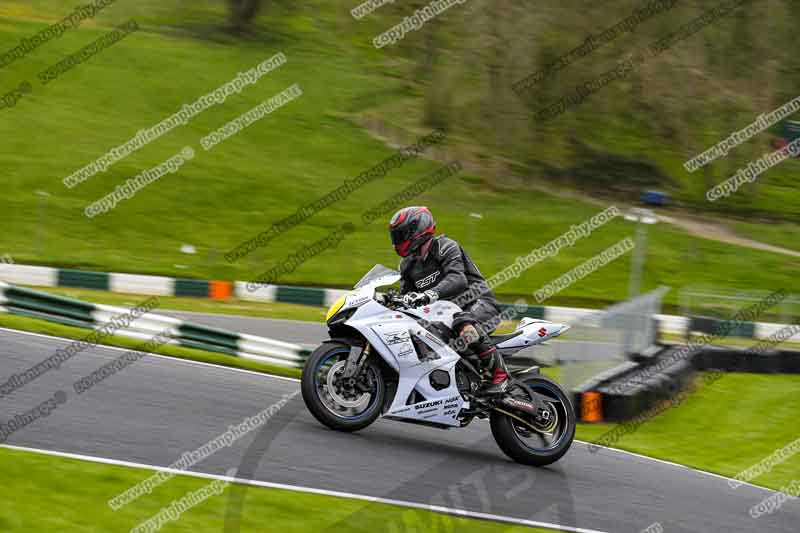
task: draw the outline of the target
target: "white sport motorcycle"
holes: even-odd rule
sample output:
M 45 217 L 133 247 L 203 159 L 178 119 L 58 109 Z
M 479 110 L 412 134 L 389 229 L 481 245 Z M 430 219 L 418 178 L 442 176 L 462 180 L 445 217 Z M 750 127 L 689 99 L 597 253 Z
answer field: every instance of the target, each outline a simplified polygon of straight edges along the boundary
M 438 301 L 429 306 L 413 309 L 406 306 L 394 290 L 376 299 L 376 287 L 392 285 L 401 279 L 400 273 L 376 264 L 352 290 L 340 298 L 330 308 L 326 318 L 331 337 L 310 355 L 304 366 L 301 388 L 306 406 L 318 421 L 334 430 L 355 431 L 367 427 L 380 417 L 446 429 L 464 427 L 476 418 L 489 418 L 492 433 L 499 447 L 513 460 L 527 465 L 542 466 L 555 462 L 565 454 L 573 441 L 576 423 L 574 410 L 567 394 L 553 381 L 539 374 L 537 367 L 510 372 L 511 383 L 503 395 L 485 396 L 482 392 L 486 377 L 480 373 L 477 357 L 460 357 L 448 341 L 454 338 L 451 328 L 454 315 L 462 310 L 452 302 Z M 570 326 L 524 317 L 515 333 L 491 338 L 500 356 L 507 357 L 525 348 L 542 343 L 565 332 Z

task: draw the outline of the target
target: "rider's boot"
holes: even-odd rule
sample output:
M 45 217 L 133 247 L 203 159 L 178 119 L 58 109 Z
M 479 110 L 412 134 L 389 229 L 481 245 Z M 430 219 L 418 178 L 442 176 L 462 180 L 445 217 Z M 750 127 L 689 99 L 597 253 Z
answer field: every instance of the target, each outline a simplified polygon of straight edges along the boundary
M 497 351 L 496 347 L 492 346 L 488 350 L 478 353 L 479 357 L 482 364 L 492 375 L 490 383 L 483 389 L 483 393 L 487 395 L 494 395 L 503 394 L 506 390 L 510 382 L 505 364 L 502 357 Z

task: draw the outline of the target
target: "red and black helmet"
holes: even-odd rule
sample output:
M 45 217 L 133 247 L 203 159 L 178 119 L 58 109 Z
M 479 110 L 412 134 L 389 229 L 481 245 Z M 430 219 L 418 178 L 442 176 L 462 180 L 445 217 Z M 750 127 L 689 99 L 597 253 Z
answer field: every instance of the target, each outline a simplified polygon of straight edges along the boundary
M 390 234 L 395 250 L 399 256 L 406 257 L 432 238 L 436 228 L 435 222 L 431 213 L 427 207 L 406 207 L 395 213 L 390 222 Z

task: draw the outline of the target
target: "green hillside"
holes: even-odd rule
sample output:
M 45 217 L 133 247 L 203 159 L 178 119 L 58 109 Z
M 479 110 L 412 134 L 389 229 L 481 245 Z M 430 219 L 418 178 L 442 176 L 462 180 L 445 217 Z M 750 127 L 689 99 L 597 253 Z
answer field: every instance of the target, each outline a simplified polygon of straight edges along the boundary
M 429 160 L 411 160 L 308 219 L 242 260 L 229 264 L 222 254 L 396 153 L 357 124 L 362 116 L 379 112 L 398 99 L 420 99 L 399 74 L 401 61 L 370 47 L 367 25 L 352 33 L 349 12 L 322 1 L 295 8 L 271 7 L 263 13 L 258 34 L 237 40 L 224 33 L 225 5 L 215 1 L 146 0 L 134 3 L 119 1 L 100 15 L 0 70 L 0 95 L 29 79 L 33 89 L 12 108 L 0 110 L 1 163 L 5 174 L 0 254 L 10 253 L 14 261 L 90 269 L 225 279 L 251 279 L 302 247 L 316 242 L 347 221 L 357 229 L 342 242 L 281 278 L 280 282 L 324 286 L 351 286 L 373 263 L 397 264 L 382 219 L 365 226 L 360 216 L 441 166 Z M 489 275 L 615 202 L 612 198 L 595 204 L 548 195 L 521 179 L 465 170 L 409 202 L 431 206 L 441 231 L 460 240 Z M 796 272 L 800 261 L 786 256 L 748 250 L 696 238 L 663 224 L 651 228 L 644 287 L 709 283 L 727 287 L 777 288 L 798 291 Z M 288 62 L 242 91 L 76 187 L 68 190 L 61 181 L 106 152 L 280 51 Z M 505 297 L 530 293 L 635 231 L 633 224 L 618 219 L 498 289 Z M 5 51 L 72 11 L 59 1 L 6 2 L 0 8 L 0 51 Z M 548 304 L 605 302 L 626 297 L 630 255 L 626 255 L 554 297 Z M 108 213 L 89 219 L 83 210 L 130 178 L 167 160 L 187 145 L 197 154 L 178 171 L 155 181 Z M 207 152 L 200 147 L 199 139 L 295 83 L 304 94 Z M 43 87 L 36 75 L 131 18 L 142 28 Z M 406 144 L 433 129 L 404 118 L 395 124 L 411 130 Z M 455 152 L 467 141 L 455 130 L 444 143 Z M 191 256 L 180 252 L 182 244 L 193 244 L 198 253 Z

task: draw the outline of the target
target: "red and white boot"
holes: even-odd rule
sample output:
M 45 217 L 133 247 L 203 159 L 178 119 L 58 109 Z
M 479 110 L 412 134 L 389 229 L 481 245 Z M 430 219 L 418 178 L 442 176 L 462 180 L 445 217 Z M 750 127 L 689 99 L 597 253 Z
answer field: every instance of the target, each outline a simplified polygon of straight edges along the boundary
M 505 393 L 506 389 L 510 382 L 508 376 L 502 357 L 498 353 L 494 346 L 479 355 L 482 363 L 484 363 L 487 370 L 492 371 L 491 383 L 486 386 L 483 391 L 487 395 L 497 395 Z

